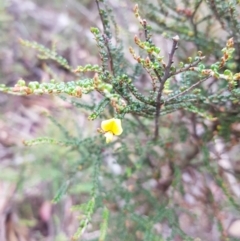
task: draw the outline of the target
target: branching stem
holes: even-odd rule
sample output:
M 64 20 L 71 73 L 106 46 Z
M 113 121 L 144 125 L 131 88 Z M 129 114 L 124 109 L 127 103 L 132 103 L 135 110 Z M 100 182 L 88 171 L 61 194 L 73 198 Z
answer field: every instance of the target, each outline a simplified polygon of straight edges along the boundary
M 195 70 L 190 68 L 192 68 L 196 66 L 206 57 L 204 55 L 203 57 L 199 57 L 199 59 L 193 62 L 182 68 L 181 68 L 172 74 L 172 76 L 176 75 L 180 73 L 185 72 L 189 70 Z
M 157 96 L 156 105 L 155 124 L 154 140 L 156 141 L 158 139 L 159 135 L 159 122 L 161 107 L 161 101 L 162 93 L 164 89 L 164 86 L 166 82 L 171 75 L 170 71 L 173 62 L 173 58 L 174 54 L 178 47 L 177 45 L 178 45 L 179 38 L 180 37 L 176 36 L 174 37 L 173 38 L 173 42 L 171 50 L 169 54 L 169 57 L 167 66 L 165 68 L 164 75 L 161 82 L 160 83 L 160 87 L 159 87 Z
M 148 35 L 147 25 L 147 21 L 145 19 L 143 23 L 145 38 L 145 40 L 150 43 L 150 37 Z M 154 72 L 157 77 L 160 83 L 161 82 L 162 82 L 161 76 L 160 75 L 156 69 L 154 69 Z M 154 56 L 150 54 L 149 53 L 149 57 L 152 62 L 154 62 Z
M 99 4 L 99 0 L 96 0 L 96 2 L 100 18 L 102 23 L 104 34 L 104 36 L 103 37 L 105 41 L 108 54 L 109 61 L 110 65 L 110 69 L 114 77 L 114 67 L 112 54 L 109 46 L 109 41 L 107 31 L 106 25 L 105 25 L 101 10 Z
M 185 90 L 178 94 L 170 98 L 163 102 L 166 103 L 183 95 L 189 92 L 195 88 L 200 84 L 207 80 L 208 78 L 209 80 L 209 76 L 205 78 L 200 80 Z

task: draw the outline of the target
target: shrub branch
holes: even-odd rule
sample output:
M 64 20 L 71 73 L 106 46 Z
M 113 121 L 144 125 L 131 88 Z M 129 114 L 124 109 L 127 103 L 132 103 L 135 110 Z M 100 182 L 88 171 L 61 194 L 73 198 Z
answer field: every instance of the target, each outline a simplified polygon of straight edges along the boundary
M 154 140 L 157 140 L 159 136 L 159 120 L 161 108 L 161 101 L 162 93 L 164 89 L 164 86 L 166 82 L 171 75 L 170 70 L 173 63 L 173 58 L 174 54 L 178 47 L 177 45 L 178 45 L 179 38 L 177 35 L 171 39 L 173 39 L 172 47 L 170 52 L 167 66 L 165 68 L 164 75 L 161 82 L 160 81 L 160 86 L 158 90 L 157 98 L 156 103 L 156 108 L 155 123 L 155 127 Z

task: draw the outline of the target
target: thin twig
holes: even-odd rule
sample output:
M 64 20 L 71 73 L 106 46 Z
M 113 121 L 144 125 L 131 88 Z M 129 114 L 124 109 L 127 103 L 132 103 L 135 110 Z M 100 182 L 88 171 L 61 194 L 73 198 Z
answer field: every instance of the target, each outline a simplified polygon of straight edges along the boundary
M 194 18 L 195 15 L 198 9 L 203 1 L 204 0 L 200 0 L 196 5 L 194 8 L 194 12 L 193 12 L 191 17 Z
M 195 39 L 199 38 L 198 37 L 198 32 L 197 25 L 194 21 L 194 16 L 195 18 L 196 13 L 202 2 L 202 0 L 201 0 L 196 4 L 195 9 L 190 18 L 190 22 L 193 28 Z M 199 42 L 198 44 L 196 40 L 195 42 L 196 46 L 199 50 Z
M 114 77 L 114 67 L 112 55 L 110 48 L 108 43 L 109 41 L 107 33 L 106 25 L 104 24 L 104 20 L 102 14 L 101 15 L 101 10 L 99 4 L 99 0 L 96 0 L 96 2 L 100 18 L 102 23 L 104 34 L 103 38 L 104 38 L 106 45 L 107 50 L 110 64 L 110 68 L 113 75 Z
M 223 22 L 221 17 L 220 14 L 219 14 L 216 6 L 214 0 L 210 0 L 209 3 L 210 7 L 213 12 L 213 14 L 214 14 L 216 18 L 219 22 L 223 30 L 225 30 L 225 26 L 224 22 Z
M 147 25 L 147 21 L 145 20 L 144 19 L 143 23 L 145 38 L 146 41 L 150 43 L 150 39 L 148 35 Z M 160 74 L 158 73 L 156 69 L 153 70 L 157 77 L 160 83 L 162 80 Z M 154 62 L 155 59 L 154 56 L 149 53 L 149 57 L 152 62 Z
M 164 101 L 164 103 L 166 103 L 183 95 L 187 93 L 192 90 L 200 84 L 210 78 L 210 76 L 209 76 L 205 78 L 200 80 L 185 90 L 178 94 L 172 97 L 167 99 L 167 100 Z
M 178 47 L 177 46 L 179 39 L 179 38 L 180 37 L 176 36 L 172 38 L 173 40 L 172 48 L 170 53 L 169 54 L 168 64 L 167 65 L 165 69 L 164 75 L 160 84 L 160 86 L 158 92 L 156 103 L 156 107 L 155 124 L 155 128 L 154 139 L 155 141 L 158 139 L 159 135 L 159 120 L 161 107 L 161 103 L 162 91 L 163 93 L 165 83 L 170 76 L 171 76 L 170 72 L 171 66 L 173 62 L 173 58 L 174 54 Z
M 138 122 L 142 129 L 145 133 L 149 134 L 149 129 L 143 124 L 138 115 L 133 115 L 137 122 Z
M 202 0 L 200 0 L 196 5 L 194 9 L 194 11 L 191 16 L 191 20 L 190 18 L 191 23 L 193 26 L 195 35 L 197 36 L 197 31 L 198 33 L 197 28 L 197 24 L 194 23 L 194 20 L 193 20 L 196 14 L 196 13 L 202 2 Z
M 114 77 L 114 68 L 112 54 L 110 48 L 108 44 L 109 39 L 105 37 L 104 37 L 108 53 L 110 65 L 110 68 L 113 75 Z
M 199 63 L 206 57 L 204 55 L 203 57 L 199 57 L 199 59 L 178 70 L 172 74 L 173 75 L 171 76 L 176 75 L 180 73 L 185 72 L 189 70 L 193 70 L 195 69 L 190 69 L 194 67 Z

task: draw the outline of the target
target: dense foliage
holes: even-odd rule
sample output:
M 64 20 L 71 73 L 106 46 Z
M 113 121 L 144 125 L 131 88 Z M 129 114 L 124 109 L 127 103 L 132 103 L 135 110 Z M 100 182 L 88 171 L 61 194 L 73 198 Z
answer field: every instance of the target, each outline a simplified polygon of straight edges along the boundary
M 103 121 L 112 118 L 120 119 L 122 123 L 123 133 L 107 144 L 104 138 L 104 132 L 100 127 L 86 137 L 70 130 L 57 117 L 47 114 L 52 122 L 60 129 L 64 136 L 60 139 L 54 136 L 44 137 L 23 141 L 26 146 L 36 145 L 43 151 L 45 145 L 51 144 L 66 148 L 75 154 L 69 157 L 74 159 L 69 165 L 65 163 L 63 172 L 68 174 L 52 201 L 59 202 L 71 186 L 86 182 L 90 187 L 84 200 L 79 199 L 79 205 L 72 206 L 73 210 L 80 213 L 79 227 L 72 236 L 73 240 L 84 240 L 84 234 L 89 230 L 100 230 L 99 234 L 91 240 L 124 240 L 128 241 L 191 240 L 235 240 L 228 232 L 229 223 L 222 217 L 227 215 L 231 219 L 240 218 L 240 194 L 238 164 L 240 153 L 239 132 L 240 106 L 240 33 L 238 1 L 200 0 L 161 0 L 156 1 L 140 0 L 131 3 L 132 16 L 125 16 L 139 26 L 139 30 L 129 36 L 133 41 L 124 39 L 116 18 L 107 0 L 96 0 L 95 4 L 101 21 L 101 26 L 92 26 L 91 32 L 96 42 L 99 56 L 99 64 L 86 63 L 82 66 L 73 66 L 56 52 L 55 47 L 49 49 L 36 42 L 20 39 L 19 43 L 28 49 L 35 49 L 41 61 L 46 61 L 46 65 L 54 61 L 72 77 L 73 81 L 62 81 L 55 72 L 49 82 L 21 79 L 13 86 L 0 85 L 0 91 L 11 94 L 22 95 L 55 95 L 76 107 L 80 111 L 88 111 L 88 122 Z M 49 66 L 48 73 L 52 71 Z

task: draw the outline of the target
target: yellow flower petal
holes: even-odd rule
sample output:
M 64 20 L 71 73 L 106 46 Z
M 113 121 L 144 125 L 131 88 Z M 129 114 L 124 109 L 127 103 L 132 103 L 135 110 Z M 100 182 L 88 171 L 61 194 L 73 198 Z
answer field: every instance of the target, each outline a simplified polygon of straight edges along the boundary
M 113 133 L 111 132 L 107 132 L 103 135 L 106 137 L 106 143 L 108 143 L 112 141 L 113 137 Z
M 106 131 L 104 132 L 110 131 L 112 126 L 113 120 L 114 119 L 110 119 L 108 120 L 102 121 L 101 126 L 102 130 Z
M 112 127 L 112 131 L 114 135 L 121 135 L 123 131 L 121 123 L 121 120 L 119 119 L 114 119 L 114 122 Z
M 109 132 L 109 131 L 113 133 L 115 135 L 121 135 L 123 131 L 121 124 L 121 121 L 122 120 L 113 118 L 108 120 L 103 121 L 102 120 L 101 127 L 105 132 Z

